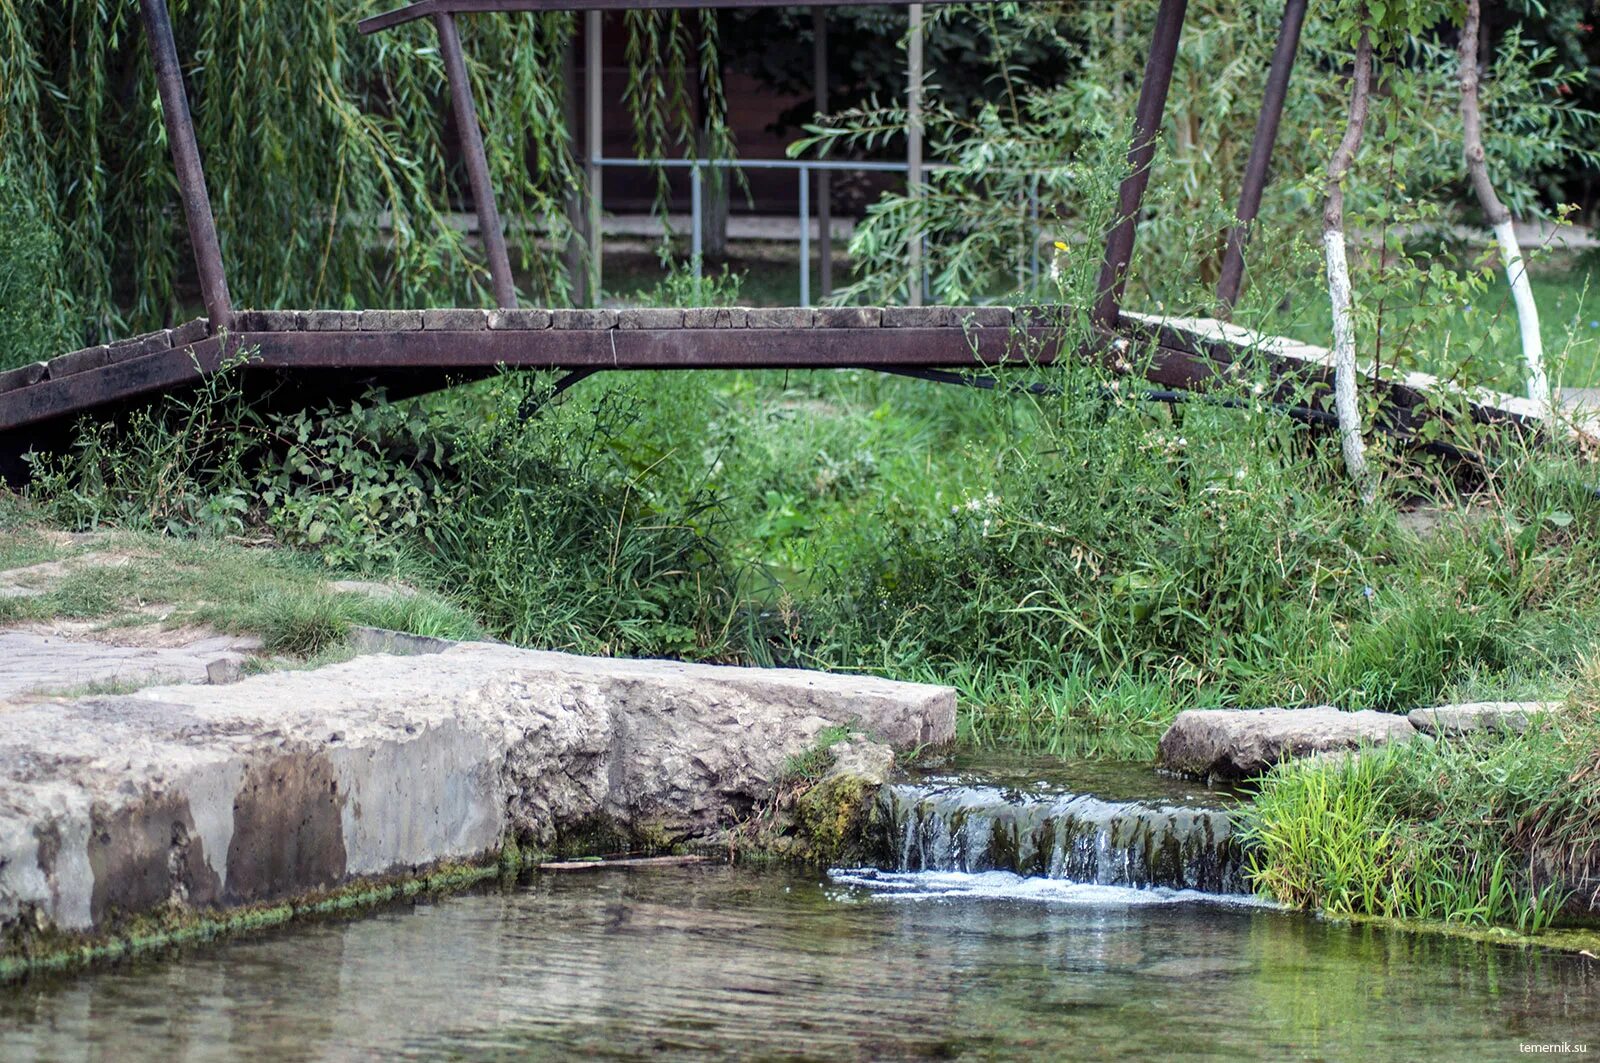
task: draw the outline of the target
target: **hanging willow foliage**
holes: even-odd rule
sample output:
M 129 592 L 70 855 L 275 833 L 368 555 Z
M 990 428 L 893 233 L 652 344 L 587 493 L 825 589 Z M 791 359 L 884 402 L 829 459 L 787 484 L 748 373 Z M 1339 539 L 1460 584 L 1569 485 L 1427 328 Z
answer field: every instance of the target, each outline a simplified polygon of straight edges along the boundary
M 364 38 L 355 31 L 358 19 L 393 5 L 387 0 L 331 5 L 313 0 L 172 0 L 172 17 L 236 306 L 351 306 L 486 305 L 488 276 L 480 253 L 451 213 L 471 204 L 453 149 L 455 137 L 435 31 L 426 20 Z M 61 286 L 76 297 L 80 338 L 93 342 L 168 322 L 194 312 L 191 255 L 163 130 L 157 90 L 136 4 L 128 0 L 0 0 L 0 158 L 62 234 Z M 571 14 L 463 17 L 460 24 L 496 191 L 526 299 L 545 304 L 565 302 L 569 285 L 559 253 L 572 234 L 563 206 L 579 179 L 563 117 L 562 59 L 576 27 Z M 719 82 L 704 86 L 716 107 L 699 116 L 679 97 L 645 99 L 652 127 L 684 144 L 703 116 L 727 143 Z
M 691 12 L 676 10 L 630 10 L 625 13 L 629 77 L 623 100 L 631 110 L 636 154 L 642 158 L 663 158 L 684 151 L 692 158 L 734 158 L 735 148 L 726 121 L 726 107 L 721 74 L 718 11 L 709 8 Z M 658 212 L 665 218 L 665 207 L 670 191 L 666 169 L 656 169 Z M 726 178 L 723 170 L 713 169 L 709 174 L 715 188 Z M 682 116 L 691 116 L 691 123 L 685 124 Z

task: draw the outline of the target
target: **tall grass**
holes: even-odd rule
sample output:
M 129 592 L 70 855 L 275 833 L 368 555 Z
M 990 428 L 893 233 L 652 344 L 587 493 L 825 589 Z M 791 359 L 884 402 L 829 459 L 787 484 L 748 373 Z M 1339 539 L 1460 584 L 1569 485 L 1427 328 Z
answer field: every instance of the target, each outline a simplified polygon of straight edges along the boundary
M 1531 933 L 1550 925 L 1570 899 L 1592 905 L 1598 884 L 1594 824 L 1600 809 L 1600 788 L 1594 780 L 1597 728 L 1591 709 L 1580 704 L 1572 713 L 1518 736 L 1414 743 L 1334 760 L 1296 762 L 1280 766 L 1267 777 L 1247 813 L 1248 869 L 1258 891 L 1288 903 L 1332 912 L 1489 925 L 1503 923 Z

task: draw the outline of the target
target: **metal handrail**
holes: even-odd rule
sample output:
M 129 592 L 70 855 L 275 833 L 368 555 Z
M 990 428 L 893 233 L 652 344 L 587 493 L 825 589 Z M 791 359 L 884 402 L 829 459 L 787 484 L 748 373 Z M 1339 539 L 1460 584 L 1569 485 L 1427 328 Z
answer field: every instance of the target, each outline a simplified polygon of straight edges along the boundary
M 704 169 L 791 171 L 799 174 L 799 306 L 811 307 L 810 278 L 810 179 L 813 171 L 906 173 L 909 179 L 910 166 L 907 162 L 871 160 L 753 159 L 649 159 L 598 156 L 587 160 L 596 169 L 611 167 L 630 169 L 689 169 L 691 182 L 691 265 L 696 297 L 703 278 L 703 173 Z M 1037 178 L 1030 189 L 1030 215 L 1034 230 L 1030 263 L 1026 275 L 1029 283 L 1036 283 L 1039 275 L 1039 189 Z M 954 163 L 935 162 L 922 164 L 923 172 L 959 169 Z M 823 255 L 831 254 L 831 233 L 819 229 Z M 921 286 L 926 294 L 930 283 L 926 265 L 921 268 Z M 1038 174 L 1063 167 L 1024 168 L 1017 171 Z M 1018 276 L 1020 284 L 1025 274 L 1019 263 Z

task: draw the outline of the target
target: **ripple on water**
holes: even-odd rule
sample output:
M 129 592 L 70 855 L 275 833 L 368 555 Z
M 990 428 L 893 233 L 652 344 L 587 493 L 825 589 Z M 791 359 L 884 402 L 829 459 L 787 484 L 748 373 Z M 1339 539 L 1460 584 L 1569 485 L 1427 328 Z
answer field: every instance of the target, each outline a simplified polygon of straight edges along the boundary
M 906 872 L 866 868 L 840 868 L 829 870 L 829 881 L 875 899 L 902 900 L 959 899 L 1014 901 L 1097 908 L 1189 904 L 1209 904 L 1236 907 L 1277 907 L 1270 902 L 1250 895 L 1208 893 L 1196 890 L 1159 887 L 1138 888 L 1022 875 L 1004 871 L 963 872 L 959 871 Z

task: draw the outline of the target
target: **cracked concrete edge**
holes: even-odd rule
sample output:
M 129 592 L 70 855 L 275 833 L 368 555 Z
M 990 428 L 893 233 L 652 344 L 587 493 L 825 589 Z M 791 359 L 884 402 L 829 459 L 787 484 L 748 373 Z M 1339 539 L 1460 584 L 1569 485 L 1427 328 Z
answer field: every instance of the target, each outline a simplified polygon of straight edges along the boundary
M 829 726 L 847 724 L 903 749 L 953 740 L 956 696 L 947 688 L 820 673 L 582 657 L 463 642 L 417 656 L 369 656 L 311 671 L 267 673 L 226 686 L 174 686 L 27 708 L 9 714 L 0 743 L 0 927 L 95 933 L 144 913 L 167 910 L 220 911 L 299 897 L 373 879 L 492 859 L 509 836 L 547 847 L 599 820 L 631 836 L 676 840 L 704 837 L 742 814 L 775 785 L 783 764 Z

